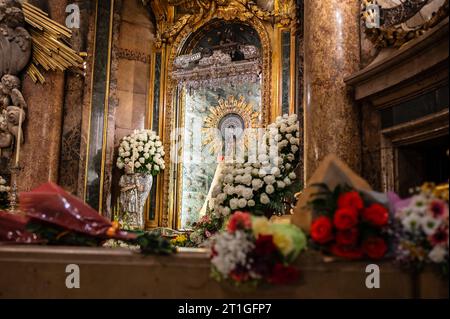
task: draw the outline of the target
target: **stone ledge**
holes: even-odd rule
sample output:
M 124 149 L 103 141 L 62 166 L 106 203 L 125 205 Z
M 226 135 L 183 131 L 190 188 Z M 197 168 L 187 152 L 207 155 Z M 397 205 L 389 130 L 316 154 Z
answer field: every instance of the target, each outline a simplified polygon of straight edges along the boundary
M 365 285 L 367 263 L 341 261 L 325 263 L 319 255 L 311 252 L 302 255 L 298 263 L 302 273 L 302 280 L 297 284 L 284 287 L 262 288 L 258 290 L 240 290 L 229 285 L 219 284 L 210 278 L 210 264 L 206 251 L 198 250 L 183 250 L 177 255 L 168 257 L 152 256 L 144 256 L 126 249 L 46 247 L 4 246 L 0 248 L 0 298 L 175 298 L 180 299 L 193 298 L 223 299 L 232 298 L 260 298 L 264 299 L 285 298 L 307 299 L 314 298 L 411 298 L 415 297 L 436 298 L 448 298 L 448 284 L 443 284 L 433 273 L 427 273 L 421 282 L 421 291 L 417 296 L 417 287 L 411 276 L 399 270 L 389 262 L 380 263 L 381 275 L 381 289 L 369 290 Z M 79 264 L 81 271 L 81 289 L 70 290 L 65 287 L 65 267 L 69 264 Z

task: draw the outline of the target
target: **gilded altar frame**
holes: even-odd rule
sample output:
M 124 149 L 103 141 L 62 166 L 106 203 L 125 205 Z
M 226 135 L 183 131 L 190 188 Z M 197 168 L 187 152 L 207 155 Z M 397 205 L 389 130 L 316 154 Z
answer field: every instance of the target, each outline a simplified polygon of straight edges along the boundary
M 269 11 L 262 9 L 251 0 L 212 0 L 208 2 L 207 8 L 201 6 L 206 1 L 199 1 L 199 9 L 197 13 L 178 16 L 177 11 L 177 6 L 184 3 L 183 0 L 154 0 L 149 2 L 157 22 L 157 32 L 155 50 L 161 60 L 159 98 L 158 131 L 163 140 L 166 154 L 167 169 L 156 180 L 156 197 L 153 197 L 155 213 L 152 218 L 148 218 L 147 223 L 148 228 L 158 227 L 179 228 L 178 204 L 177 195 L 180 191 L 176 181 L 181 176 L 173 176 L 174 172 L 180 172 L 172 162 L 171 143 L 171 135 L 177 127 L 176 96 L 177 83 L 170 76 L 175 58 L 181 53 L 190 35 L 200 30 L 214 20 L 234 21 L 246 24 L 253 28 L 259 35 L 263 51 L 262 56 L 262 96 L 263 124 L 267 124 L 288 109 L 282 107 L 283 79 L 281 33 L 288 32 L 290 37 L 289 68 L 289 113 L 295 112 L 296 88 L 297 82 L 295 69 L 296 65 L 297 50 L 296 46 L 297 16 L 295 0 L 275 0 L 273 10 Z M 149 110 L 147 118 L 147 127 L 153 128 L 156 114 L 153 114 L 154 92 L 150 92 L 149 103 Z M 154 80 L 155 59 L 152 59 L 152 77 L 150 81 Z M 189 1 L 189 5 L 195 6 L 196 1 Z M 183 114 L 183 105 L 178 113 Z

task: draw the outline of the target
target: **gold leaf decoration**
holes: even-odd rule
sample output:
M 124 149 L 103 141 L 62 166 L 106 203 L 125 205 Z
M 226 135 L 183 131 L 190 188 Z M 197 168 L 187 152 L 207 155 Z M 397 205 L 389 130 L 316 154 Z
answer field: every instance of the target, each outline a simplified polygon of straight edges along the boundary
M 286 0 L 280 3 L 279 9 L 271 10 L 262 9 L 254 0 L 155 0 L 151 1 L 147 0 L 142 0 L 143 5 L 150 5 L 155 13 L 161 12 L 156 15 L 157 24 L 156 47 L 161 48 L 164 43 L 170 43 L 187 26 L 194 26 L 202 21 L 209 16 L 216 16 L 228 21 L 234 20 L 237 16 L 241 20 L 248 20 L 256 18 L 262 21 L 273 25 L 278 24 L 285 27 L 298 23 L 297 18 L 297 8 L 295 0 Z M 175 21 L 169 21 L 166 12 L 164 12 L 164 7 L 167 11 L 167 6 L 188 8 L 192 10 L 192 13 L 186 14 L 180 17 Z
M 49 18 L 48 14 L 36 7 L 28 3 L 24 2 L 22 5 L 26 23 L 29 25 L 28 29 L 32 38 L 32 61 L 28 67 L 27 72 L 34 82 L 45 83 L 45 78 L 41 71 L 41 68 L 46 71 L 66 71 L 67 69 L 82 70 L 84 67 L 84 61 L 85 53 L 79 53 L 71 48 L 69 41 L 72 36 L 72 31 L 68 28 L 56 22 Z
M 246 129 L 258 127 L 260 113 L 254 111 L 252 104 L 248 103 L 243 96 L 238 99 L 233 96 L 230 96 L 226 99 L 220 99 L 218 103 L 219 105 L 211 109 L 209 116 L 205 119 L 202 131 L 205 137 L 203 141 L 203 146 L 209 146 L 209 150 L 213 155 L 219 152 L 222 145 L 215 133 L 217 133 L 217 129 L 220 129 L 220 125 L 223 119 L 227 116 L 233 114 L 241 118 Z

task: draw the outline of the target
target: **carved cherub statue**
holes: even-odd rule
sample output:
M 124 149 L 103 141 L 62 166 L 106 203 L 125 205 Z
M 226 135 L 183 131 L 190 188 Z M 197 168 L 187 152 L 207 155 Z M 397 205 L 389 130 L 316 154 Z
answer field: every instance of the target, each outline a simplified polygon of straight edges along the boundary
M 31 47 L 32 45 L 30 33 L 25 29 L 25 19 L 22 8 L 21 2 L 16 0 L 0 0 L 0 67 L 0 77 L 6 74 L 11 74 L 15 75 L 20 73 L 26 66 L 29 62 L 31 55 Z
M 4 109 L 0 114 L 0 157 L 8 158 L 12 155 L 11 146 L 13 145 L 14 137 L 9 130 L 8 126 L 7 115 L 7 111 Z
M 26 118 L 26 111 L 27 105 L 20 90 L 20 81 L 18 77 L 11 75 L 6 75 L 1 78 L 0 85 L 0 148 L 2 157 L 10 157 L 12 152 L 12 146 L 14 142 L 24 144 L 24 136 L 22 126 Z M 20 141 L 18 141 L 19 137 L 19 131 L 20 133 Z
M 9 132 L 15 137 L 17 143 L 19 132 L 19 130 L 21 134 L 20 143 L 23 144 L 24 142 L 24 136 L 23 132 L 22 127 L 23 122 L 25 121 L 26 115 L 25 111 L 19 107 L 15 106 L 9 106 L 7 109 L 7 124 Z
M 3 85 L 0 80 L 0 109 L 2 110 L 9 106 L 11 104 L 11 100 L 10 99 L 9 94 L 6 94 L 3 92 L 7 90 L 5 89 L 4 91 L 3 86 Z
M 8 107 L 12 105 L 26 109 L 27 105 L 23 96 L 20 90 L 21 84 L 20 79 L 15 76 L 7 74 L 3 76 L 1 80 L 1 84 L 0 88 L 1 90 L 0 95 L 1 93 L 3 107 Z M 3 103 L 8 103 L 6 105 Z

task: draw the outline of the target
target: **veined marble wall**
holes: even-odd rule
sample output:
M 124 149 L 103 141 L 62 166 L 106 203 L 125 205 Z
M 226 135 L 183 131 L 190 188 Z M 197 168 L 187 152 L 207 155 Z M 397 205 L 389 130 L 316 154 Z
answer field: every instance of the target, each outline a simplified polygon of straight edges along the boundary
M 112 211 L 119 191 L 117 187 L 120 174 L 115 168 L 116 156 L 115 151 L 122 138 L 137 129 L 148 128 L 149 104 L 149 93 L 153 88 L 150 82 L 151 62 L 153 58 L 154 26 L 149 13 L 140 0 L 116 1 L 116 10 L 114 20 L 114 31 L 111 79 L 113 83 L 110 94 L 113 99 L 110 103 L 108 118 L 108 135 L 105 171 L 104 198 L 103 210 L 107 216 L 112 216 Z
M 305 32 L 305 67 L 304 71 L 305 103 L 305 164 L 306 180 L 310 178 L 322 160 L 332 152 L 350 165 L 355 171 L 360 172 L 361 168 L 361 146 L 359 110 L 350 91 L 344 82 L 344 78 L 358 71 L 360 67 L 360 41 L 359 34 L 360 6 L 358 1 L 352 0 L 332 0 L 326 1 L 304 0 Z
M 27 191 L 39 186 L 48 181 L 58 182 L 60 161 L 61 139 L 64 98 L 65 75 L 61 73 L 51 72 L 45 72 L 46 84 L 35 84 L 29 76 L 24 76 L 23 83 L 23 92 L 28 104 L 28 109 L 27 120 L 24 131 L 25 143 L 21 149 L 21 157 L 20 164 L 23 168 L 18 177 L 18 185 L 19 191 Z M 65 19 L 65 9 L 67 5 L 67 0 L 31 0 L 30 3 L 39 7 L 48 12 L 50 17 L 60 23 L 64 23 Z
M 82 117 L 80 157 L 81 159 L 78 171 L 78 195 L 87 200 L 90 205 L 99 210 L 107 217 L 112 217 L 112 210 L 118 177 L 115 168 L 115 150 L 121 138 L 136 129 L 140 129 L 146 126 L 148 103 L 148 91 L 150 84 L 150 67 L 154 28 L 149 14 L 143 6 L 140 0 L 110 0 L 106 2 L 99 2 L 98 10 L 92 14 L 89 29 L 87 72 Z M 96 24 L 92 21 L 97 13 Z
M 63 111 L 63 120 L 60 161 L 59 176 L 59 184 L 72 193 L 82 196 L 83 193 L 79 190 L 80 179 L 85 175 L 79 173 L 85 169 L 79 163 L 84 163 L 81 150 L 82 140 L 82 127 L 83 111 L 86 105 L 84 103 L 85 95 L 90 92 L 90 88 L 87 84 L 90 77 L 85 78 L 84 76 L 69 71 L 66 75 L 64 108 Z M 73 33 L 71 43 L 73 48 L 81 52 L 88 52 L 93 43 L 92 38 L 93 34 L 90 29 L 94 23 L 95 6 L 95 2 L 90 0 L 78 0 L 70 2 L 78 5 L 80 9 L 80 29 L 72 29 Z

